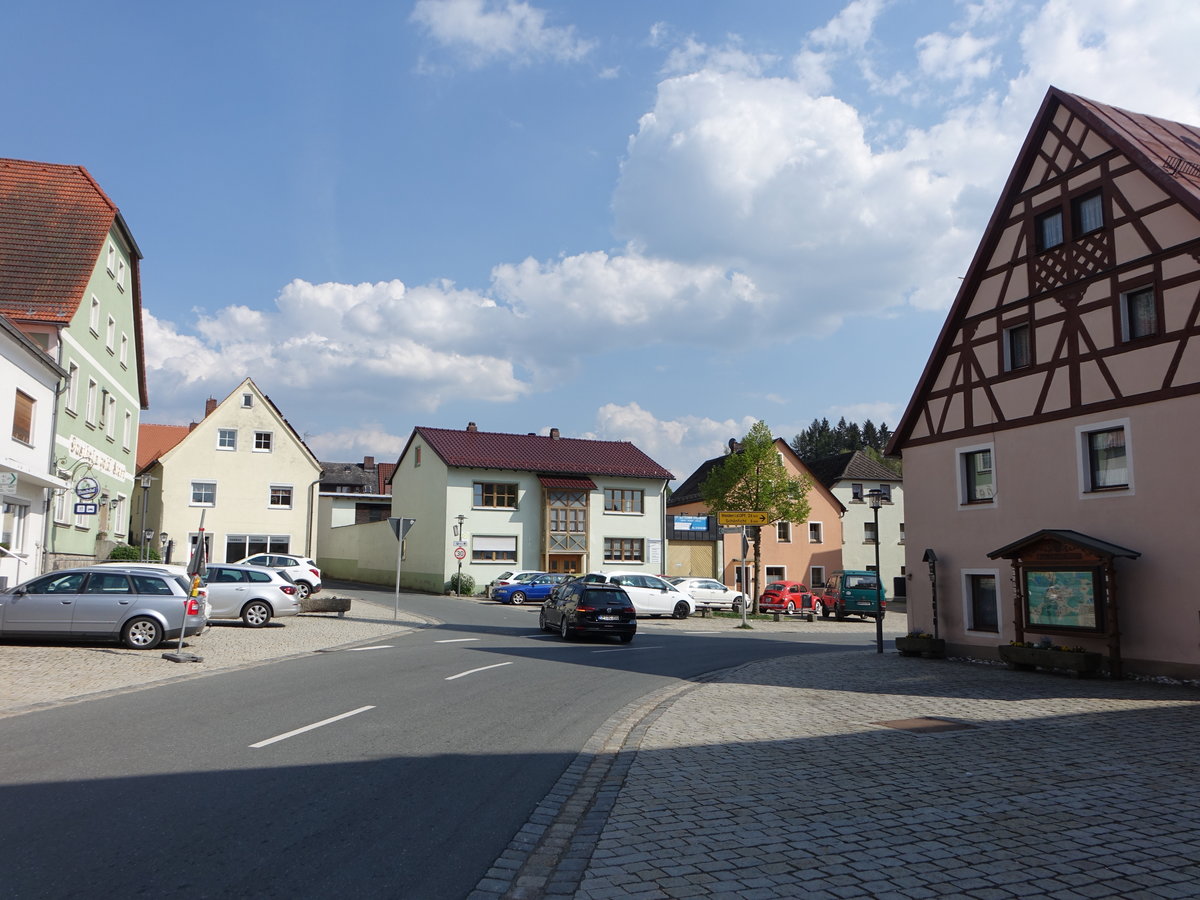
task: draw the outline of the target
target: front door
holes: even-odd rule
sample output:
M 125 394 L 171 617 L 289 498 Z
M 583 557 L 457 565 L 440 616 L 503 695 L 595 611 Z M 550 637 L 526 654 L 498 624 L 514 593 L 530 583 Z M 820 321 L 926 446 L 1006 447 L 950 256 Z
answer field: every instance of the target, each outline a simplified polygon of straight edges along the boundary
M 582 572 L 582 554 L 548 554 L 548 572 L 556 574 L 569 574 L 576 575 Z

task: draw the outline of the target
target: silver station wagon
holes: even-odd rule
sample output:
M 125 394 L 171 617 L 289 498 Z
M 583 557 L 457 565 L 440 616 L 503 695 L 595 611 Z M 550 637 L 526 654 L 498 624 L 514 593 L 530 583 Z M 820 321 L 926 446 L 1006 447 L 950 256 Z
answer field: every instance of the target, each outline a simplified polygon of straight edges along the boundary
M 153 649 L 166 639 L 199 634 L 207 625 L 207 604 L 204 597 L 190 597 L 190 584 L 185 577 L 142 569 L 107 565 L 61 570 L 44 575 L 0 592 L 0 637 L 7 639 L 102 640 L 119 641 L 131 649 Z
M 300 590 L 285 572 L 253 565 L 231 564 L 208 564 L 206 575 L 206 587 L 210 608 L 210 619 L 230 619 L 241 618 L 246 626 L 256 628 L 265 626 L 272 617 L 294 616 L 300 612 Z

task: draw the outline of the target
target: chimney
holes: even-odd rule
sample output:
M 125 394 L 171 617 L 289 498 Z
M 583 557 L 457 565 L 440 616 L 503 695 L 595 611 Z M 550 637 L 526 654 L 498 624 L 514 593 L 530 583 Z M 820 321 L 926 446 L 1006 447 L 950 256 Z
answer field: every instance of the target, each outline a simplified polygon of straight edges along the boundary
M 471 421 L 472 422 L 468 422 L 466 429 L 467 432 L 477 432 L 477 426 L 475 422 Z
M 206 400 L 205 407 L 205 418 L 213 412 L 214 412 L 218 405 L 217 399 L 211 397 Z
M 549 435 L 552 440 L 558 440 L 560 437 L 560 432 L 558 428 L 554 427 L 550 429 L 550 435 Z
M 188 427 L 189 433 L 198 427 L 198 423 L 194 421 L 190 422 Z
M 372 456 L 364 456 L 364 462 L 363 464 L 364 468 L 371 468 L 375 466 L 375 458 Z

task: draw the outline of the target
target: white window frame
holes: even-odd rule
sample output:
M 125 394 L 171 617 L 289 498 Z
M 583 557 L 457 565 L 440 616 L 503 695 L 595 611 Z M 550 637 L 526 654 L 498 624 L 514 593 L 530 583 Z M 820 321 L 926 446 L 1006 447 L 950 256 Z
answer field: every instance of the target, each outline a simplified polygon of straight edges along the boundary
M 73 413 L 77 411 L 79 387 L 79 367 L 75 361 L 71 360 L 68 364 L 68 380 L 66 404 L 67 411 Z
M 14 397 L 12 428 L 12 439 L 27 446 L 32 447 L 37 433 L 37 400 L 31 395 L 16 387 Z M 28 440 L 17 434 L 17 424 L 22 398 L 27 402 L 29 417 Z
M 1101 422 L 1097 422 L 1076 426 L 1075 431 L 1079 496 L 1084 499 L 1095 499 L 1116 496 L 1129 496 L 1134 494 L 1134 451 L 1131 425 L 1129 417 Z M 1091 483 L 1092 476 L 1090 462 L 1088 436 L 1095 432 L 1113 430 L 1119 428 L 1124 431 L 1127 474 L 1127 483 L 1125 487 L 1095 489 Z
M 117 265 L 117 272 L 115 278 L 118 290 L 124 292 L 126 285 L 127 266 L 123 258 L 118 258 Z
M 825 583 L 825 566 L 812 565 L 809 570 L 809 581 L 806 585 L 811 588 L 818 586 L 823 586 Z
M 269 453 L 273 452 L 274 443 L 273 438 L 273 431 L 265 430 L 255 430 L 254 435 L 254 443 L 253 452 L 260 453 Z M 268 446 L 264 447 L 260 447 L 260 436 L 265 435 Z
M 808 521 L 809 539 L 809 543 L 814 544 L 819 544 L 824 543 L 823 534 L 823 522 Z M 815 539 L 814 536 L 814 528 L 815 530 Z
M 87 391 L 85 417 L 85 422 L 94 427 L 96 420 L 96 415 L 98 392 L 98 383 L 93 379 L 89 377 Z
M 120 364 L 123 368 L 128 368 L 128 348 L 129 342 L 128 335 L 122 332 L 119 345 L 119 352 L 118 356 Z
M 863 523 L 864 530 L 863 535 L 863 543 L 873 545 L 879 543 L 879 534 L 880 530 L 876 521 L 872 520 Z
M 89 314 L 89 329 L 94 336 L 99 336 L 100 313 L 100 299 L 95 295 L 91 295 L 91 304 Z
M 116 249 L 111 240 L 108 244 L 106 256 L 106 272 L 111 276 L 115 276 L 116 268 Z
M 215 507 L 217 494 L 217 481 L 208 479 L 195 479 L 190 482 L 189 497 L 189 506 L 211 508 Z M 206 486 L 211 484 L 212 490 L 212 498 L 211 502 L 205 501 L 195 501 L 196 489 L 198 485 Z
M 251 408 L 253 404 L 253 394 L 246 392 L 248 393 L 243 393 L 241 407 L 244 408 Z
M 787 576 L 787 565 L 770 565 L 763 568 L 764 585 L 776 581 L 784 581 L 789 580 Z M 775 575 L 768 574 L 773 571 L 779 573 Z
M 960 581 L 962 605 L 962 619 L 965 634 L 983 637 L 988 636 L 995 637 L 1003 633 L 1004 623 L 1002 616 L 1003 607 L 1001 601 L 1001 581 L 999 569 L 979 568 L 960 569 Z M 996 585 L 996 615 L 997 627 L 996 631 L 973 629 L 972 611 L 971 576 L 981 576 L 994 576 Z
M 269 490 L 268 507 L 271 509 L 293 509 L 295 491 L 292 484 L 273 483 L 269 485 Z M 280 491 L 286 490 L 288 493 L 289 501 L 285 504 L 278 504 L 274 502 L 274 494 L 277 490 Z
M 69 489 L 56 489 L 54 492 L 54 497 L 53 520 L 55 524 L 64 525 L 69 525 L 70 523 L 68 512 L 68 503 Z
M 115 440 L 116 410 L 116 399 L 111 393 L 107 395 L 106 402 L 105 435 L 110 440 Z
M 111 354 L 115 353 L 116 330 L 116 321 L 114 317 L 110 315 L 107 318 L 105 337 L 105 346 L 107 351 Z
M 129 524 L 129 517 L 124 514 L 125 504 L 127 499 L 125 495 L 119 495 L 111 501 L 109 523 L 110 521 L 110 536 L 115 537 L 128 537 L 125 533 Z
M 223 452 L 233 452 L 237 450 L 238 429 L 234 428 L 218 428 L 218 439 L 216 449 Z M 227 433 L 231 433 L 233 437 L 232 446 L 223 446 L 222 439 Z
M 957 486 L 958 506 L 959 510 L 974 509 L 989 509 L 998 507 L 998 473 L 997 458 L 994 443 L 990 443 L 960 447 L 955 449 L 955 460 L 954 475 Z M 984 451 L 990 451 L 992 463 L 992 487 L 993 495 L 988 503 L 980 500 L 970 501 L 967 495 L 967 487 L 965 473 L 965 456 Z
M 517 535 L 471 535 L 471 564 L 478 565 L 512 566 L 517 560 L 519 548 L 519 539 Z M 499 558 L 485 558 L 476 554 L 499 553 L 504 555 Z
M 132 414 L 127 411 L 124 415 L 124 422 L 122 440 L 122 446 L 124 450 L 129 450 L 131 446 L 132 428 Z
M 785 520 L 781 520 L 776 523 L 776 543 L 792 543 L 792 532 L 791 523 Z

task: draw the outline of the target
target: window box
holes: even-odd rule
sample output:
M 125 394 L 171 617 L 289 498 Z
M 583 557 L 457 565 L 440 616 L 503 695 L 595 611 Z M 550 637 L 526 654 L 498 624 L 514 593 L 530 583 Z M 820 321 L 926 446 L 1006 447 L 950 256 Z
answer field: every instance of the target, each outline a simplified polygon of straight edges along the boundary
M 1047 647 L 1018 646 L 1009 644 L 998 646 L 1000 658 L 1015 669 L 1026 670 L 1043 669 L 1068 671 L 1075 677 L 1091 677 L 1100 673 L 1103 660 L 1103 655 L 1097 652 Z
M 902 656 L 918 656 L 930 659 L 940 659 L 945 658 L 945 639 L 914 635 L 894 638 L 897 649 Z

